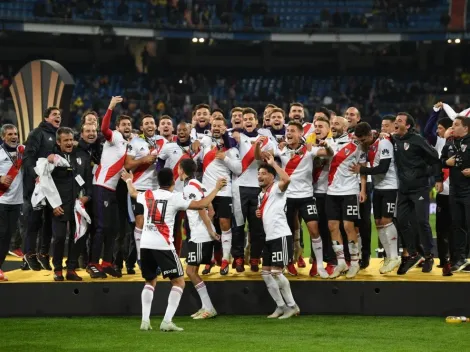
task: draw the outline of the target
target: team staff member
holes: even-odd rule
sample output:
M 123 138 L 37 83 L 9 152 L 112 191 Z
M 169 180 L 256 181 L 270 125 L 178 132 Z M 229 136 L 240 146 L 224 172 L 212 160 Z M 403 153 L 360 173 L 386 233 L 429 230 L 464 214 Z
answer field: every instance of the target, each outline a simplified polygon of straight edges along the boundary
M 414 216 L 417 221 L 417 230 L 424 248 L 425 260 L 422 270 L 424 272 L 431 272 L 434 262 L 432 254 L 432 233 L 428 230 L 429 220 L 429 190 L 429 177 L 434 175 L 436 182 L 436 188 L 439 193 L 443 190 L 441 164 L 435 149 L 430 146 L 424 138 L 415 132 L 415 122 L 412 116 L 405 112 L 398 112 L 395 122 L 396 134 L 394 135 L 396 164 L 399 183 L 397 206 L 397 218 L 399 227 L 402 232 L 404 243 L 409 253 L 407 257 L 403 256 L 397 274 L 402 275 L 419 264 L 422 257 L 418 254 L 416 246 L 416 234 L 411 225 L 411 220 Z
M 52 231 L 51 230 L 51 223 L 52 215 L 48 207 L 40 207 L 33 209 L 31 205 L 31 199 L 34 189 L 37 176 L 34 170 L 36 163 L 39 158 L 46 158 L 51 154 L 56 142 L 56 132 L 61 123 L 61 113 L 58 107 L 49 107 L 44 111 L 43 120 L 38 127 L 32 130 L 27 139 L 25 149 L 23 161 L 23 195 L 24 199 L 23 212 L 24 216 L 27 220 L 27 224 L 25 240 L 25 254 L 24 259 L 30 269 L 38 271 L 42 268 L 46 270 L 51 270 L 48 253 Z M 36 246 L 38 232 L 43 224 L 43 215 L 44 217 L 44 224 L 41 241 L 41 254 L 37 255 Z
M 18 144 L 18 132 L 16 126 L 9 124 L 4 124 L 1 129 L 1 135 L 3 140 L 3 144 L 0 148 L 0 281 L 7 281 L 6 277 L 1 269 L 8 251 L 10 240 L 16 229 L 23 201 L 23 189 L 22 158 L 24 147 Z

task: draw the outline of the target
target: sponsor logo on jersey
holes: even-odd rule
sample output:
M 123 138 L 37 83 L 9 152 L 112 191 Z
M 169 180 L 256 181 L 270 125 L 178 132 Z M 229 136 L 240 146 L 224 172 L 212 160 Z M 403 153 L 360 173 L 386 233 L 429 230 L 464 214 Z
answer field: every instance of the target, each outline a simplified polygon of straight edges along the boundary
M 385 155 L 383 156 L 388 155 L 390 154 L 390 153 L 388 149 L 383 149 L 382 151 L 382 155 Z

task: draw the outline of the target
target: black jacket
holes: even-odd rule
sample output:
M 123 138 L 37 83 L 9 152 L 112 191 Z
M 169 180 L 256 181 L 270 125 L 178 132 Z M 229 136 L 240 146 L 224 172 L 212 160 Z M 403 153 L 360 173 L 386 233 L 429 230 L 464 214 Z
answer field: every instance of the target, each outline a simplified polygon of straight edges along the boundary
M 462 174 L 462 170 L 470 167 L 470 135 L 465 136 L 465 137 L 446 143 L 441 153 L 441 161 L 444 168 L 450 169 L 449 174 L 450 188 L 449 193 L 457 197 L 466 197 L 470 196 L 470 177 L 466 177 Z M 446 161 L 454 155 L 456 160 L 454 168 L 447 166 Z
M 394 135 L 395 160 L 397 169 L 397 174 L 399 182 L 399 191 L 403 193 L 411 193 L 421 191 L 429 188 L 429 177 L 434 175 L 436 183 L 443 180 L 442 175 L 441 163 L 439 159 L 437 151 L 421 136 L 413 130 L 402 136 Z
M 30 200 L 35 186 L 35 180 L 37 176 L 34 170 L 36 163 L 39 158 L 45 158 L 52 153 L 53 150 L 56 145 L 56 133 L 57 129 L 47 122 L 44 121 L 39 124 L 39 126 L 31 131 L 25 144 L 25 149 L 23 159 L 23 181 L 24 199 Z
M 76 147 L 77 151 L 81 151 L 79 152 L 84 153 L 86 152 L 89 156 L 92 170 L 95 165 L 99 165 L 100 163 L 103 146 L 98 140 L 95 143 L 91 144 L 87 143 L 82 139 L 81 138 L 78 142 L 78 146 Z
M 71 167 L 56 167 L 52 173 L 52 177 L 56 186 L 62 201 L 62 206 L 64 213 L 61 220 L 66 221 L 73 221 L 73 210 L 76 199 L 83 196 L 87 196 L 91 201 L 92 191 L 92 174 L 90 156 L 87 152 L 75 148 L 71 153 L 66 155 L 57 149 L 53 152 L 63 157 L 69 161 Z M 85 183 L 81 187 L 76 179 L 79 175 Z

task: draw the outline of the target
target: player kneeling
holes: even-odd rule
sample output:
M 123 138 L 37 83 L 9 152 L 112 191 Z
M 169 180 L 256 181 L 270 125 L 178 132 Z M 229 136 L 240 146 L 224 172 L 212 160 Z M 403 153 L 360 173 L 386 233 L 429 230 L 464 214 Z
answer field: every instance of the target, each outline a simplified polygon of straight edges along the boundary
M 284 268 L 288 263 L 293 253 L 292 242 L 291 238 L 292 234 L 288 225 L 285 212 L 286 198 L 285 192 L 290 182 L 290 178 L 284 170 L 278 166 L 271 154 L 264 153 L 265 163 L 261 164 L 258 169 L 258 180 L 261 191 L 258 200 L 258 208 L 255 214 L 262 219 L 264 230 L 266 234 L 266 239 L 263 251 L 263 256 L 262 277 L 266 284 L 268 290 L 277 305 L 276 311 L 267 318 L 273 318 L 286 319 L 299 314 L 300 310 L 294 300 L 288 279 L 283 274 Z M 275 182 L 276 173 L 278 173 L 280 178 L 280 182 Z
M 129 195 L 137 200 L 144 208 L 144 225 L 141 240 L 141 264 L 142 276 L 145 280 L 145 285 L 141 295 L 142 303 L 142 319 L 141 330 L 151 330 L 150 319 L 151 308 L 157 276 L 157 268 L 160 267 L 164 278 L 169 278 L 172 285 L 164 318 L 160 326 L 161 331 L 182 331 L 183 329 L 176 326 L 172 321 L 179 304 L 185 284 L 183 277 L 184 273 L 181 262 L 175 250 L 173 242 L 173 232 L 176 213 L 180 211 L 206 209 L 220 190 L 226 185 L 226 179 L 219 179 L 214 190 L 206 197 L 198 201 L 185 200 L 181 192 L 173 192 L 174 186 L 173 171 L 167 167 L 158 172 L 159 189 L 153 191 L 137 192 L 132 183 L 133 175 L 123 170 L 122 179 L 126 181 Z
M 199 311 L 192 315 L 193 319 L 206 319 L 214 317 L 218 314 L 213 306 L 204 282 L 198 273 L 200 264 L 211 264 L 213 250 L 214 244 L 214 240 L 220 240 L 220 236 L 217 234 L 206 209 L 201 210 L 188 210 L 186 214 L 189 223 L 190 233 L 190 238 L 188 244 L 187 266 L 186 273 L 194 285 L 200 297 L 202 303 L 202 307 Z M 180 180 L 184 182 L 184 187 L 183 194 L 185 199 L 199 201 L 205 197 L 206 190 L 202 184 L 193 177 L 198 167 L 192 159 L 183 159 L 179 165 L 179 174 Z

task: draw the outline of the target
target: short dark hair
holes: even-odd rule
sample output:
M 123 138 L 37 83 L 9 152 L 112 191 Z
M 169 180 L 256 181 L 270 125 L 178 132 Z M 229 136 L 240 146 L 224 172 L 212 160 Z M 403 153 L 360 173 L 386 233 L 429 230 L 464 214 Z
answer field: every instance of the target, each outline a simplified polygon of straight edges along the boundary
M 74 133 L 72 129 L 68 127 L 59 127 L 56 133 L 56 141 L 60 141 L 61 135 L 67 134 L 71 134 L 74 135 Z
M 260 169 L 264 169 L 269 173 L 271 173 L 275 178 L 277 174 L 277 173 L 275 169 L 272 166 L 265 162 L 264 162 L 260 164 L 258 168 L 258 172 Z
M 210 106 L 207 104 L 199 104 L 194 108 L 194 112 L 195 112 L 200 109 L 208 109 L 210 113 Z
M 225 118 L 220 116 L 217 116 L 213 118 L 213 122 L 216 121 L 222 121 L 226 127 L 227 124 Z
M 192 159 L 182 159 L 179 165 L 183 171 L 188 177 L 192 178 L 197 170 L 197 166 L 194 160 Z
M 243 114 L 243 108 L 239 107 L 235 107 L 230 111 L 230 115 L 234 115 L 232 114 L 236 112 L 242 112 Z
M 82 133 L 83 132 L 85 127 L 88 126 L 94 126 L 95 128 L 95 130 L 97 130 L 96 126 L 95 126 L 91 124 L 82 124 L 80 128 L 80 132 Z
M 361 137 L 365 137 L 371 134 L 372 132 L 371 126 L 366 122 L 361 122 L 357 124 L 354 131 L 355 136 L 361 138 Z
M 162 168 L 158 173 L 157 177 L 158 181 L 160 187 L 168 188 L 172 186 L 174 183 L 173 174 L 173 170 L 169 168 Z
M 173 119 L 168 115 L 163 115 L 159 118 L 158 122 L 158 126 L 162 120 L 170 120 L 172 123 L 173 125 Z
M 144 119 L 151 118 L 154 120 L 155 123 L 155 117 L 154 119 L 153 115 L 149 114 L 144 114 L 140 119 L 139 127 L 140 126 L 144 125 L 143 124 Z
M 284 110 L 278 107 L 273 107 L 271 112 L 269 116 L 270 116 L 274 113 L 279 112 L 282 114 L 283 118 L 285 118 L 285 114 Z
M 448 117 L 444 117 L 440 119 L 439 119 L 437 123 L 437 125 L 439 125 L 443 126 L 446 130 L 452 126 L 453 120 Z
M 248 108 L 244 108 L 242 112 L 242 116 L 246 114 L 254 114 L 255 119 L 258 120 L 258 116 L 257 112 L 253 108 L 247 107 Z
M 330 110 L 325 107 L 321 107 L 316 110 L 316 113 L 323 113 L 329 120 L 331 117 Z
M 456 117 L 455 118 L 455 119 L 461 121 L 462 125 L 465 127 L 469 128 L 469 133 L 470 131 L 470 118 L 463 116 L 458 116 Z
M 214 114 L 216 112 L 218 112 L 222 114 L 222 116 L 225 116 L 223 110 L 218 108 L 214 109 L 213 110 L 211 113 Z
M 131 123 L 132 125 L 132 121 L 133 121 L 131 117 L 127 115 L 122 115 L 118 116 L 116 120 L 116 125 L 114 126 L 118 127 L 119 126 L 121 121 L 125 120 L 129 120 Z
M 81 125 L 84 125 L 86 120 L 86 116 L 92 114 L 90 115 L 94 115 L 96 117 L 98 125 L 99 125 L 99 116 L 97 112 L 92 110 L 87 110 L 82 114 L 80 122 Z
M 397 116 L 401 115 L 406 116 L 406 125 L 410 125 L 410 128 L 414 128 L 415 126 L 415 121 L 411 114 L 410 114 L 406 112 L 399 112 L 398 111 Z
M 382 120 L 387 120 L 393 122 L 395 122 L 396 118 L 396 116 L 389 114 L 390 115 L 386 115 L 382 117 Z
M 288 126 L 294 126 L 301 132 L 303 132 L 303 127 L 301 123 L 297 121 L 289 121 Z
M 295 106 L 304 108 L 303 104 L 299 102 L 294 102 L 290 104 L 290 109 Z
M 60 109 L 59 108 L 55 106 L 51 106 L 51 107 L 46 108 L 43 113 L 43 119 L 44 119 L 48 118 L 52 111 L 55 110 L 59 110 L 60 112 Z

